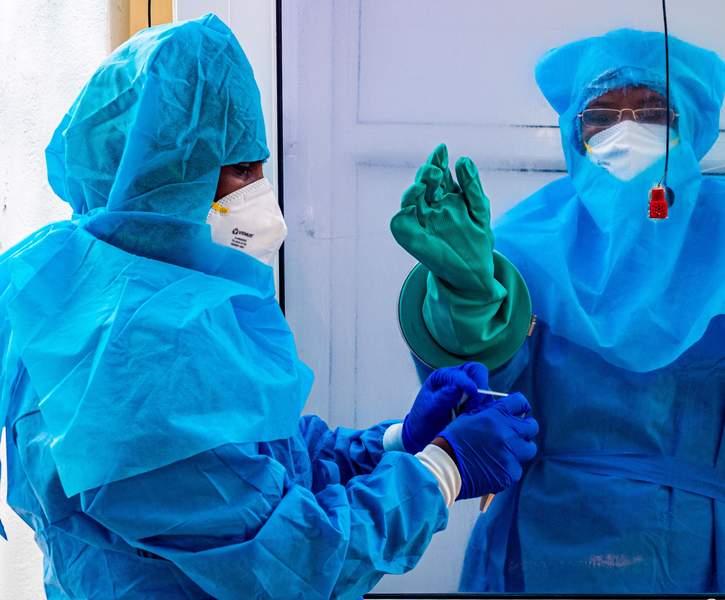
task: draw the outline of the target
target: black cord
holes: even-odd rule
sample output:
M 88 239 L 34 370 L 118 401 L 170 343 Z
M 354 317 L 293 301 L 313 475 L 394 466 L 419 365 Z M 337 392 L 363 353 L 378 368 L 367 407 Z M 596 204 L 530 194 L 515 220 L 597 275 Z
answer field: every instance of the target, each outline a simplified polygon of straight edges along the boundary
M 284 152 L 283 117 L 283 57 L 282 34 L 282 0 L 276 0 L 275 4 L 276 26 L 276 74 L 277 96 L 277 179 L 278 200 L 283 216 L 285 207 L 284 198 Z M 285 286 L 286 282 L 285 259 L 285 246 L 283 243 L 279 255 L 279 304 L 284 314 L 286 308 L 286 295 Z
M 671 111 L 670 107 L 669 58 L 668 35 L 668 30 L 666 8 L 666 0 L 662 0 L 662 6 L 664 26 L 665 55 L 666 75 L 666 95 L 667 117 L 666 141 L 665 162 L 662 183 L 665 188 L 667 184 L 668 165 L 669 159 L 670 135 L 670 128 L 671 124 L 670 119 Z
M 148 27 L 152 27 L 152 15 L 151 17 L 152 11 L 152 0 L 148 0 L 147 5 L 147 13 Z

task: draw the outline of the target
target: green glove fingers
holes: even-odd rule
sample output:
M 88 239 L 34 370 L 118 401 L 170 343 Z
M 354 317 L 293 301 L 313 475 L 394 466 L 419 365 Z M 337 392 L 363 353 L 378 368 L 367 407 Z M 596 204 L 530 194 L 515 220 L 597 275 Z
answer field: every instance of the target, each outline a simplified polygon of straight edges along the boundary
M 437 146 L 429 156 L 426 163 L 437 167 L 442 171 L 446 171 L 448 168 L 448 152 L 447 147 L 445 143 L 442 143 Z
M 442 188 L 445 193 L 460 193 L 461 189 L 457 182 L 453 178 L 450 170 L 448 167 L 448 152 L 445 144 L 439 144 L 429 158 L 427 162 L 439 168 L 440 168 L 443 173 Z
M 448 157 L 445 145 L 439 145 L 426 162 L 418 171 L 415 182 L 404 194 L 400 210 L 391 221 L 391 230 L 398 243 L 423 264 L 437 277 L 447 282 L 454 289 L 487 295 L 497 287 L 493 278 L 492 243 L 490 226 L 488 222 L 488 202 L 483 193 L 475 166 L 468 158 L 457 163 L 458 184 L 454 181 L 448 167 Z M 459 184 L 466 186 L 472 195 L 470 200 Z
M 443 183 L 443 188 L 446 193 L 457 194 L 461 193 L 461 189 L 457 182 L 453 178 L 451 173 L 449 169 L 444 170 Z
M 438 183 L 443 193 L 455 192 L 460 192 L 460 188 L 453 178 L 448 166 L 448 152 L 445 144 L 439 144 L 429 156 L 427 160 L 418 171 L 416 177 L 416 181 L 420 181 L 422 176 L 427 174 L 430 178 L 430 168 L 437 169 L 442 173 L 442 180 Z
M 439 144 L 417 172 L 415 182 L 404 192 L 400 210 L 391 221 L 391 229 L 396 241 L 430 271 L 423 279 L 411 273 L 401 294 L 400 307 L 401 325 L 408 341 L 419 356 L 427 356 L 431 364 L 452 360 L 462 356 L 477 356 L 490 362 L 490 366 L 505 360 L 519 347 L 527 332 L 531 313 L 530 299 L 524 283 L 515 268 L 493 249 L 494 238 L 490 223 L 490 203 L 483 190 L 476 166 L 470 158 L 461 158 L 455 163 L 455 180 L 449 168 L 446 144 Z
M 490 204 L 488 199 L 483 190 L 480 180 L 478 169 L 471 159 L 467 157 L 462 157 L 456 163 L 455 169 L 457 178 L 462 188 L 463 195 L 466 201 L 471 218 L 483 228 L 487 231 L 490 239 L 491 247 L 493 247 L 493 236 L 490 225 Z
M 416 177 L 416 181 L 425 186 L 425 200 L 428 205 L 433 205 L 442 198 L 443 192 L 442 184 L 443 178 L 443 173 L 439 167 L 426 163 L 419 169 Z
M 401 212 L 411 208 L 413 209 L 417 208 L 421 200 L 421 198 L 425 196 L 426 189 L 424 185 L 416 182 L 411 185 L 404 193 L 401 200 Z

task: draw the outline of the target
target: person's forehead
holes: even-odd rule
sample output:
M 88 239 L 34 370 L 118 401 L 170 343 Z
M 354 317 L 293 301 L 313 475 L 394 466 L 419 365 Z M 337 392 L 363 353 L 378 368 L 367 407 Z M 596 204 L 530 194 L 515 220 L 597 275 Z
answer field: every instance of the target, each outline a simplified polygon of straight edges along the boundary
M 664 102 L 664 97 L 658 92 L 646 86 L 624 86 L 610 90 L 599 96 L 591 100 L 588 105 L 590 107 L 617 107 L 620 105 L 623 107 L 630 107 L 631 103 L 646 104 L 654 103 L 659 104 Z

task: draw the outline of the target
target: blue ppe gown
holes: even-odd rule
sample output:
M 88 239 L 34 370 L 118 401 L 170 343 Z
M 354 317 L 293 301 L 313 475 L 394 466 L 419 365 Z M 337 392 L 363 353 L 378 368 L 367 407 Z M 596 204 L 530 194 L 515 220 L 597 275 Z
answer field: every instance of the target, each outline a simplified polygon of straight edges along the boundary
M 258 91 L 249 62 L 230 30 L 214 16 L 143 31 L 113 53 L 95 73 L 58 127 L 46 152 L 51 188 L 74 208 L 73 218 L 41 229 L 0 256 L 0 422 L 7 430 L 8 503 L 33 530 L 44 556 L 46 597 L 54 599 L 303 598 L 352 598 L 369 590 L 384 573 L 401 573 L 413 567 L 434 534 L 446 525 L 447 510 L 435 479 L 411 454 L 382 452 L 383 424 L 364 430 L 329 429 L 318 417 L 299 417 L 313 381 L 310 371 L 298 358 L 292 334 L 275 299 L 273 269 L 242 253 L 213 243 L 205 221 L 223 165 L 265 160 L 268 156 Z
M 647 220 L 648 190 L 662 177 L 661 159 L 630 182 L 621 182 L 587 158 L 577 116 L 590 100 L 614 88 L 639 84 L 664 91 L 664 59 L 661 34 L 621 30 L 554 49 L 537 66 L 537 82 L 560 117 L 560 127 L 569 175 L 547 186 L 516 206 L 495 225 L 496 245 L 521 271 L 529 287 L 540 325 L 509 364 L 491 374 L 491 388 L 524 392 L 542 429 L 537 439 L 540 455 L 528 466 L 519 485 L 497 496 L 488 512 L 478 519 L 467 548 L 461 590 L 557 593 L 689 593 L 725 590 L 725 316 L 725 184 L 721 177 L 702 177 L 698 163 L 715 141 L 725 85 L 725 66 L 719 56 L 672 38 L 670 44 L 672 104 L 677 113 L 667 182 L 676 194 L 667 222 Z

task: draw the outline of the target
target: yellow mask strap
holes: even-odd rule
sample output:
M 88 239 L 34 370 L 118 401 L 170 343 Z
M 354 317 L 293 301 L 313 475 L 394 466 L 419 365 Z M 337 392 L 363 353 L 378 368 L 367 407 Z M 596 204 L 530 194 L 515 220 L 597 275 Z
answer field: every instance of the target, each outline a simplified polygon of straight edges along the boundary
M 211 209 L 221 214 L 224 214 L 229 212 L 228 208 L 223 206 L 217 202 L 213 202 Z

